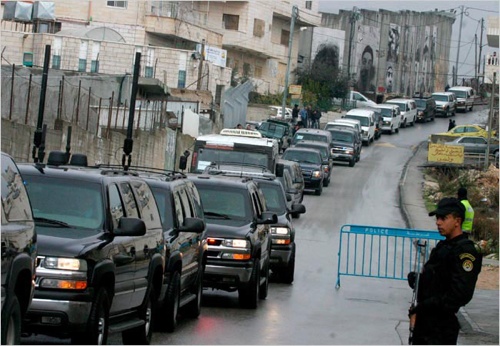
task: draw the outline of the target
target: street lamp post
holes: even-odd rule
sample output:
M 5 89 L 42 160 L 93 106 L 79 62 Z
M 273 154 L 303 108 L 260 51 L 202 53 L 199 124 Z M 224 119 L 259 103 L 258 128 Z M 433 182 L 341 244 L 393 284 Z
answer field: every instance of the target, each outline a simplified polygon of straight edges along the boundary
M 285 84 L 284 88 L 282 104 L 282 108 L 281 113 L 284 120 L 285 118 L 285 114 L 286 102 L 288 94 L 288 88 L 290 68 L 291 60 L 291 56 L 293 40 L 295 22 L 298 12 L 298 8 L 297 6 L 293 6 L 292 11 L 292 16 L 291 20 L 290 29 L 289 46 L 288 55 L 287 68 L 285 78 Z

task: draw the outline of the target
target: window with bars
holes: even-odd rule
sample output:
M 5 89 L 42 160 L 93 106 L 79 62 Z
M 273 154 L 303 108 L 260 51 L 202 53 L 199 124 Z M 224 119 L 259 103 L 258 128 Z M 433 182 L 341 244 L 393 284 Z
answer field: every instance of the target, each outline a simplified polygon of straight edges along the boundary
M 107 6 L 112 7 L 123 8 L 127 8 L 127 5 L 128 1 L 107 1 Z
M 312 8 L 312 1 L 305 1 L 305 8 L 311 10 Z
M 227 14 L 223 14 L 223 21 L 224 29 L 231 30 L 238 30 L 239 28 L 239 16 L 237 15 Z

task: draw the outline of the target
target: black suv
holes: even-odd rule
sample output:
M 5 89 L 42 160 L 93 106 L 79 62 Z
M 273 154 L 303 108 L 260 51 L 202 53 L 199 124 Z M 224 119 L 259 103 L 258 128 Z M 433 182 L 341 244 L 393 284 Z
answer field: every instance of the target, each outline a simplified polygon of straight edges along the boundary
M 140 177 L 145 179 L 152 191 L 158 206 L 164 234 L 166 254 L 166 263 L 162 290 L 159 295 L 160 303 L 158 309 L 155 309 L 155 323 L 159 330 L 174 331 L 177 324 L 178 311 L 185 316 L 194 318 L 198 317 L 201 311 L 202 284 L 204 267 L 206 260 L 206 227 L 201 200 L 196 186 L 183 173 L 147 168 L 130 167 L 130 169 L 138 172 Z
M 269 119 L 264 122 L 262 122 L 258 128 L 258 130 L 262 135 L 263 137 L 275 139 L 279 142 L 279 148 L 280 152 L 285 150 L 289 147 L 292 135 L 292 130 L 291 126 L 289 122 L 277 120 Z
M 73 343 L 96 344 L 106 344 L 108 332 L 122 332 L 123 344 L 149 344 L 152 334 L 152 313 L 162 286 L 165 259 L 164 239 L 159 211 L 151 190 L 145 181 L 129 171 L 86 167 L 86 156 L 73 154 L 69 166 L 64 152 L 51 152 L 47 164 L 19 164 L 19 169 L 24 179 L 32 205 L 38 239 L 38 251 L 34 298 L 24 321 L 23 330 L 28 333 L 45 334 L 60 337 L 71 337 Z
M 416 98 L 415 101 L 417 108 L 417 116 L 416 120 L 417 122 L 421 122 L 434 121 L 435 119 L 436 102 L 434 99 L 430 98 Z
M 292 161 L 299 162 L 302 172 L 306 189 L 314 189 L 317 196 L 322 195 L 324 175 L 321 156 L 318 150 L 309 148 L 300 148 L 294 147 L 289 149 L 283 154 L 282 159 Z
M 315 149 L 319 151 L 321 155 L 324 175 L 323 186 L 326 187 L 330 184 L 331 176 L 333 165 L 331 158 L 331 149 L 329 144 L 317 141 L 304 140 L 304 141 L 298 141 L 295 147 L 300 148 L 300 147 L 309 148 Z
M 268 291 L 271 245 L 270 224 L 277 223 L 277 215 L 267 210 L 264 197 L 257 185 L 251 178 L 229 177 L 203 174 L 190 177 L 197 187 L 201 197 L 207 226 L 207 242 L 208 246 L 207 259 L 203 282 L 205 287 L 230 291 L 238 290 L 240 306 L 257 309 L 259 299 L 266 299 Z
M 353 167 L 358 160 L 359 162 L 359 157 L 357 153 L 355 148 L 356 146 L 354 133 L 350 130 L 336 129 L 331 129 L 330 131 L 332 135 L 332 159 L 335 161 L 341 161 L 348 162 L 350 167 Z
M 22 320 L 31 302 L 34 290 L 34 283 L 32 279 L 35 271 L 35 265 L 37 246 L 35 229 L 30 202 L 24 184 L 14 160 L 8 155 L 2 152 L 1 169 L 1 192 L 2 198 L 1 213 L 1 280 L 2 284 L 1 291 L 1 345 L 20 345 L 21 326 Z
M 269 211 L 276 213 L 278 218 L 277 223 L 271 225 L 272 246 L 271 247 L 271 269 L 281 282 L 290 284 L 294 281 L 295 258 L 296 252 L 295 235 L 295 231 L 290 218 L 291 213 L 299 215 L 306 212 L 305 206 L 301 204 L 293 204 L 291 210 L 287 208 L 287 204 L 285 192 L 283 186 L 277 179 L 269 178 L 256 178 L 255 180 L 264 195 L 267 207 Z

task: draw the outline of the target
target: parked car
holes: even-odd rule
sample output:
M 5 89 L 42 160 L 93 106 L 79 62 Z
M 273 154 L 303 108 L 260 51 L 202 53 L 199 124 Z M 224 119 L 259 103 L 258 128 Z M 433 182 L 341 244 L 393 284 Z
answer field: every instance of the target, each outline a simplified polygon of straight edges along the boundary
M 350 167 L 353 167 L 358 160 L 359 162 L 359 157 L 355 149 L 356 145 L 354 135 L 351 130 L 335 129 L 331 129 L 332 137 L 332 159 L 335 161 L 339 161 L 348 162 Z
M 32 279 L 35 273 L 35 264 L 37 253 L 37 240 L 31 205 L 24 183 L 17 166 L 12 157 L 2 151 L 1 156 L 1 178 L 2 182 L 1 191 L 2 199 L 1 210 L 1 242 L 2 246 L 1 261 L 1 345 L 21 345 L 20 335 L 21 336 L 22 321 L 32 301 L 34 290 L 34 283 Z
M 273 119 L 284 120 L 288 120 L 288 121 L 292 120 L 292 109 L 290 108 L 285 107 L 285 115 L 283 118 L 282 111 L 282 106 L 269 106 L 270 114 L 270 118 Z
M 292 184 L 290 189 L 286 188 L 285 192 L 291 195 L 293 203 L 291 204 L 297 204 L 302 203 L 303 199 L 304 187 L 305 189 L 304 179 L 301 168 L 299 163 L 282 159 L 279 159 L 277 163 L 283 165 L 284 172 L 289 172 Z M 297 218 L 301 215 L 293 212 L 291 217 Z
M 264 196 L 254 180 L 247 177 L 232 177 L 221 175 L 212 175 L 205 174 L 189 176 L 197 188 L 201 197 L 207 228 L 207 259 L 203 283 L 204 287 L 224 290 L 229 292 L 238 291 L 238 297 L 241 306 L 253 309 L 257 308 L 259 299 L 266 299 L 268 292 L 271 246 L 270 225 L 278 223 L 276 214 L 267 210 Z
M 488 136 L 488 132 L 485 128 L 480 125 L 476 124 L 471 124 L 467 125 L 458 125 L 446 132 L 438 133 L 435 135 L 455 137 L 468 136 L 477 136 L 487 138 Z M 497 131 L 492 129 L 492 136 L 497 136 Z
M 475 93 L 473 87 L 461 86 L 455 86 L 448 89 L 448 92 L 451 92 L 455 94 L 457 101 L 457 110 L 463 110 L 465 113 L 468 110 L 472 111 L 473 109 Z
M 292 129 L 289 122 L 269 119 L 261 123 L 258 129 L 262 136 L 266 138 L 272 138 L 277 140 L 279 144 L 279 148 L 280 152 L 285 150 L 289 147 L 292 136 Z
M 465 136 L 459 137 L 450 142 L 445 143 L 448 145 L 459 145 L 464 147 L 464 153 L 477 154 L 485 154 L 488 146 L 487 138 L 478 136 L 469 136 Z M 499 151 L 499 141 L 495 138 L 491 138 L 489 149 L 489 153 L 493 156 L 497 156 Z
M 402 118 L 401 127 L 405 128 L 407 125 L 414 126 L 417 116 L 417 107 L 414 99 L 409 99 L 395 98 L 397 99 L 392 99 L 385 102 L 387 104 L 394 104 L 399 106 Z
M 415 102 L 417 106 L 417 122 L 421 122 L 434 121 L 435 119 L 436 102 L 434 99 L 430 98 L 416 98 Z
M 308 148 L 317 149 L 321 154 L 323 170 L 325 177 L 324 176 L 323 186 L 326 187 L 328 186 L 330 182 L 333 165 L 331 158 L 331 149 L 330 144 L 325 143 L 316 141 L 300 141 L 296 143 L 296 147 L 304 147 Z
M 44 334 L 59 337 L 71 337 L 73 343 L 94 344 L 106 344 L 108 332 L 121 332 L 123 344 L 149 344 L 152 335 L 153 313 L 162 284 L 165 260 L 164 239 L 157 203 L 147 183 L 136 175 L 122 170 L 85 167 L 86 156 L 73 154 L 69 165 L 67 154 L 63 152 L 50 152 L 47 164 L 18 164 L 19 169 L 24 179 L 32 205 L 38 241 L 38 254 L 35 280 L 36 284 L 34 298 L 24 320 L 23 331 L 27 333 Z
M 163 275 L 163 285 L 158 295 L 159 305 L 154 309 L 156 325 L 160 331 L 173 332 L 177 325 L 178 313 L 179 309 L 184 316 L 194 318 L 198 317 L 201 311 L 201 302 L 203 283 L 203 274 L 206 261 L 206 227 L 201 199 L 195 185 L 182 173 L 149 168 L 142 168 L 130 167 L 129 171 L 138 172 L 139 176 L 145 180 L 151 189 L 158 206 L 163 229 L 166 266 Z
M 292 209 L 287 208 L 286 199 L 286 195 L 282 185 L 278 180 L 271 178 L 256 178 L 255 180 L 264 195 L 267 207 L 269 211 L 274 212 L 277 216 L 277 222 L 270 225 L 271 235 L 272 240 L 270 260 L 270 268 L 274 274 L 276 274 L 279 280 L 284 283 L 291 284 L 294 278 L 296 247 L 295 238 L 295 230 L 290 219 L 290 213 L 300 214 L 305 213 L 306 210 L 303 204 L 294 204 Z
M 295 147 L 287 150 L 282 157 L 285 160 L 294 161 L 299 163 L 304 177 L 305 188 L 314 189 L 317 196 L 322 195 L 324 175 L 322 165 L 321 155 L 318 150 L 307 148 L 295 148 Z
M 436 92 L 431 94 L 431 98 L 436 101 L 436 115 L 441 115 L 445 117 L 454 116 L 456 113 L 456 97 L 454 93 L 450 92 Z

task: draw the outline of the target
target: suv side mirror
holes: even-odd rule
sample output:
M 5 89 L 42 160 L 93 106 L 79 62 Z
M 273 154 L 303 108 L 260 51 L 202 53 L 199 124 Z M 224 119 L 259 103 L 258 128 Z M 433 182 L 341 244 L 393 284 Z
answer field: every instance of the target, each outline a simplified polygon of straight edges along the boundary
M 146 234 L 146 227 L 144 221 L 140 219 L 136 218 L 122 217 L 119 221 L 118 228 L 114 230 L 113 234 L 116 236 L 142 236 Z
M 293 201 L 292 200 L 292 196 L 291 195 L 287 193 L 286 196 L 286 198 L 287 202 Z
M 297 204 L 292 205 L 292 209 L 291 212 L 295 214 L 302 214 L 306 212 L 306 209 L 304 205 L 299 203 Z
M 202 233 L 204 230 L 206 226 L 204 221 L 198 218 L 185 218 L 182 226 L 178 228 L 179 233 L 180 232 L 185 232 Z
M 264 212 L 263 212 L 259 220 L 257 220 L 257 223 L 260 224 L 274 224 L 278 222 L 278 219 L 276 214 L 268 211 Z

